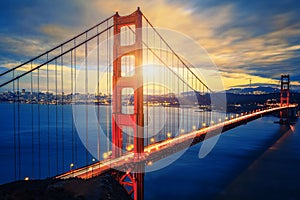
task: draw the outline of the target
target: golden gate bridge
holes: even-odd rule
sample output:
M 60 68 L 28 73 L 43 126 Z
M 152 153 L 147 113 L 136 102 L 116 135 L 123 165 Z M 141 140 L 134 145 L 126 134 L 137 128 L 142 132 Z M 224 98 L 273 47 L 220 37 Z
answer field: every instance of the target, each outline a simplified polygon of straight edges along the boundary
M 205 82 L 200 79 L 201 75 L 196 71 L 194 66 L 177 53 L 139 9 L 128 16 L 121 16 L 117 13 L 71 39 L 20 65 L 1 73 L 0 86 L 2 90 L 10 91 L 12 107 L 10 114 L 2 112 L 3 117 L 8 116 L 11 121 L 9 143 L 11 162 L 14 168 L 9 173 L 8 181 L 51 177 L 58 178 L 80 177 L 86 179 L 105 173 L 112 173 L 133 199 L 140 200 L 144 198 L 144 182 L 145 168 L 160 160 L 228 130 L 274 112 L 280 112 L 280 123 L 288 123 L 288 109 L 294 109 L 297 105 L 289 103 L 290 89 L 289 75 L 281 75 L 281 84 L 280 103 L 272 107 L 266 107 L 234 115 L 226 113 L 226 101 L 212 91 Z M 81 140 L 85 148 L 79 148 Z M 29 104 L 26 108 L 22 104 Z M 218 111 L 212 115 L 214 109 Z M 26 144 L 22 140 L 28 140 Z M 195 108 L 200 112 L 195 112 Z

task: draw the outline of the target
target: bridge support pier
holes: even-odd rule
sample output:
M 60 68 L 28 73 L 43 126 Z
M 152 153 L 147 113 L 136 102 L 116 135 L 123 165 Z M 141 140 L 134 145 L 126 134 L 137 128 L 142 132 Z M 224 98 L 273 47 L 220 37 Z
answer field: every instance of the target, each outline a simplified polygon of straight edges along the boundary
M 143 200 L 144 198 L 144 173 L 134 173 L 135 181 L 134 185 L 135 197 L 134 199 L 139 200 Z
M 131 197 L 135 200 L 143 200 L 144 198 L 144 176 L 145 174 L 143 172 L 145 168 L 145 163 L 143 160 L 142 162 L 132 163 L 127 164 L 119 169 L 113 173 L 114 176 L 124 188 Z

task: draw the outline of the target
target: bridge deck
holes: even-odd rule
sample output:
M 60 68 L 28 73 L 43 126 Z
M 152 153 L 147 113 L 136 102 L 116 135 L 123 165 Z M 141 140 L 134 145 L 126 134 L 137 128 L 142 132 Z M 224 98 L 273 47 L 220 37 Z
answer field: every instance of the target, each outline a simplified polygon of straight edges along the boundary
M 151 163 L 159 160 L 172 154 L 180 151 L 190 146 L 198 143 L 204 140 L 243 124 L 244 124 L 268 114 L 285 109 L 291 109 L 296 107 L 298 105 L 288 105 L 290 106 L 272 108 L 251 113 L 243 114 L 238 117 L 226 120 L 226 121 L 207 127 L 187 133 L 178 136 L 171 139 L 165 140 L 145 147 L 144 153 L 137 158 L 133 152 L 129 152 L 117 158 L 109 158 L 91 165 L 76 169 L 60 175 L 59 175 L 54 178 L 60 178 L 64 179 L 74 177 L 85 178 L 90 178 L 97 175 L 104 173 L 111 169 L 118 169 L 127 164 L 136 162 L 136 161 L 140 162 Z

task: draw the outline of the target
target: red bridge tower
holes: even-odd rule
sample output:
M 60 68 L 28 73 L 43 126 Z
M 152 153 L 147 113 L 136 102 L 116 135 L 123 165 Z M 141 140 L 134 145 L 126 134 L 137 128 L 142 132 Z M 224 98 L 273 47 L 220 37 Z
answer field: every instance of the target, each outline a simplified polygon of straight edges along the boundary
M 114 33 L 113 62 L 113 92 L 112 113 L 113 111 L 112 120 L 112 144 L 113 142 L 112 153 L 112 157 L 118 157 L 122 155 L 123 143 L 123 129 L 128 127 L 132 129 L 134 138 L 133 151 L 135 155 L 135 162 L 138 163 L 139 155 L 144 154 L 144 137 L 143 128 L 144 124 L 143 101 L 143 77 L 138 68 L 142 65 L 142 14 L 139 8 L 135 12 L 127 16 L 119 16 L 118 12 L 114 16 Z M 141 164 L 140 168 L 133 172 L 128 172 L 119 178 L 119 181 L 125 188 L 130 195 L 133 193 L 134 200 L 142 200 L 144 197 L 144 178 L 143 167 Z M 122 90 L 126 89 L 130 88 L 134 90 L 134 114 L 122 113 Z M 127 65 L 122 62 L 122 57 L 129 56 L 134 57 L 134 74 L 130 76 L 122 76 L 122 66 Z M 128 26 L 126 27 L 132 27 L 135 37 L 132 44 L 124 44 L 124 41 L 121 41 L 122 28 Z M 135 165 L 139 167 L 139 164 Z
M 280 106 L 289 106 L 290 90 L 290 78 L 288 74 L 283 74 L 285 75 L 281 75 L 281 83 L 280 100 Z M 280 111 L 280 123 L 283 124 L 288 123 L 288 119 L 289 115 L 288 113 L 288 109 L 283 109 L 285 110 Z

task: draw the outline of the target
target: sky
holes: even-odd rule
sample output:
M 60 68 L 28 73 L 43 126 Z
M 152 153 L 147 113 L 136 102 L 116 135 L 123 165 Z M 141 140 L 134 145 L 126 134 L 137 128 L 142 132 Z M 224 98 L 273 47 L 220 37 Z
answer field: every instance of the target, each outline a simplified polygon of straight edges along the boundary
M 248 85 L 250 81 L 255 85 L 277 84 L 281 74 L 286 73 L 290 74 L 293 85 L 300 85 L 300 0 L 241 0 L 237 1 L 229 0 L 189 0 L 185 1 L 175 0 L 153 0 L 149 1 L 135 0 L 52 0 L 11 0 L 9 1 L 0 1 L 0 67 L 13 67 L 61 43 L 112 15 L 117 11 L 122 15 L 130 14 L 139 6 L 144 13 L 154 26 L 175 30 L 190 37 L 205 49 L 220 71 L 225 88 L 237 87 Z

